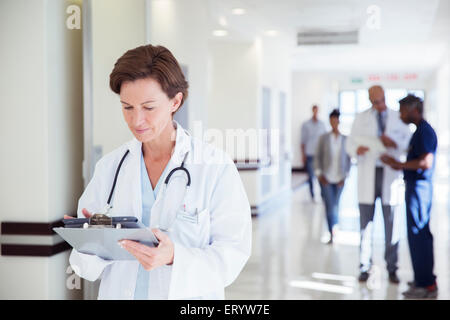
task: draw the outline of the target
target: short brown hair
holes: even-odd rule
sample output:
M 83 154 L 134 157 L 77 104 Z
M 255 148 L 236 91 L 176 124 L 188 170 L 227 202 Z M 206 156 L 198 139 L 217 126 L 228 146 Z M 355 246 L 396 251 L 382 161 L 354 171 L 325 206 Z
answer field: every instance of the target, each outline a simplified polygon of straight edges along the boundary
M 177 61 L 171 52 L 166 48 L 162 46 L 154 46 L 149 44 L 129 50 L 118 59 L 110 75 L 110 89 L 119 95 L 122 83 L 128 81 L 134 81 L 140 79 L 151 78 L 158 81 L 162 89 L 170 99 L 174 98 L 177 93 L 181 92 L 183 96 L 180 106 L 181 107 L 186 99 L 188 94 L 188 83 L 185 79 L 184 75 Z

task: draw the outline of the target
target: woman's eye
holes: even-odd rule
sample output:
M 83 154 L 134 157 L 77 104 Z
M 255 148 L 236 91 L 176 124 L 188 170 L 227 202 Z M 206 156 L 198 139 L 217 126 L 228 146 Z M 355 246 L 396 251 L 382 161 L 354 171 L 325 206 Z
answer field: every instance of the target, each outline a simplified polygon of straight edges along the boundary
M 134 107 L 130 106 L 124 106 L 124 109 L 126 110 L 130 110 Z
M 148 110 L 152 110 L 155 108 L 151 107 L 144 107 L 144 109 Z

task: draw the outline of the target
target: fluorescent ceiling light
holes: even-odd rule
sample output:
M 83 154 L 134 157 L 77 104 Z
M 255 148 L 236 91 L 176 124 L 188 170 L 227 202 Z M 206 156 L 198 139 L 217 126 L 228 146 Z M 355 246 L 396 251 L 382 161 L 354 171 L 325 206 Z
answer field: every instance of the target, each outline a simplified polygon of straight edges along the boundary
M 242 15 L 246 13 L 246 10 L 242 8 L 233 8 L 232 10 L 232 14 L 237 15 Z
M 278 35 L 278 31 L 274 30 L 267 30 L 266 32 L 265 30 L 265 35 L 268 36 L 274 36 Z
M 228 35 L 228 32 L 225 30 L 215 30 L 211 33 L 215 36 L 218 37 L 222 37 Z

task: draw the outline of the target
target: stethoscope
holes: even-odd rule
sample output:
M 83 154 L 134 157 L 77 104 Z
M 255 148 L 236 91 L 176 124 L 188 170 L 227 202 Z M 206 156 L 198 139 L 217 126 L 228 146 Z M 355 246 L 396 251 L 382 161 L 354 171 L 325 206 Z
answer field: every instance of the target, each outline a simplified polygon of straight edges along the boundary
M 184 165 L 189 152 L 188 150 L 185 155 L 181 165 L 171 170 L 167 176 L 164 182 L 164 191 L 166 190 L 172 176 L 176 171 L 180 170 L 186 173 L 187 179 L 186 185 L 186 189 L 189 189 L 191 182 L 191 178 L 190 174 L 188 170 Z M 122 165 L 125 159 L 129 153 L 128 149 L 123 156 L 116 170 L 115 176 L 113 182 L 107 202 L 107 204 L 103 212 L 105 215 L 112 208 L 111 201 L 115 188 L 118 176 Z

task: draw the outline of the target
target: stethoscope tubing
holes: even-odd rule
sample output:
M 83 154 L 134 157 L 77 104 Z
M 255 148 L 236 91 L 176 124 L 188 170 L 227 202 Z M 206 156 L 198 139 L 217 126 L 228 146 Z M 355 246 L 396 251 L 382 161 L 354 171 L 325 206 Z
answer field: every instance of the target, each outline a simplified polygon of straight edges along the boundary
M 168 184 L 171 177 L 177 170 L 181 170 L 185 172 L 187 176 L 188 180 L 186 186 L 187 187 L 189 187 L 191 183 L 191 177 L 189 172 L 184 166 L 185 161 L 189 152 L 187 152 L 180 166 L 173 169 L 170 172 L 164 181 L 166 188 Z M 117 167 L 111 190 L 107 201 L 107 205 L 112 208 L 111 201 L 115 188 L 117 181 L 118 176 L 122 165 L 129 152 L 128 148 L 127 150 L 119 163 L 118 167 Z

